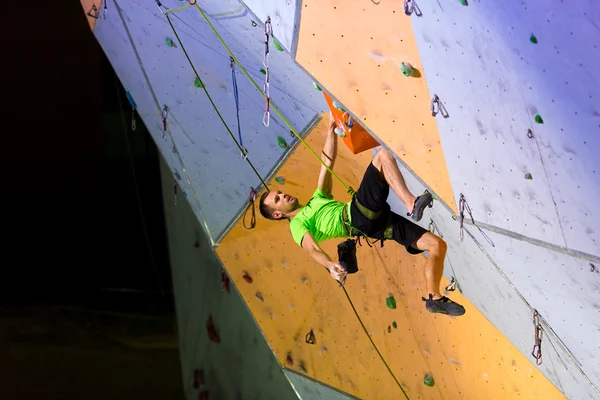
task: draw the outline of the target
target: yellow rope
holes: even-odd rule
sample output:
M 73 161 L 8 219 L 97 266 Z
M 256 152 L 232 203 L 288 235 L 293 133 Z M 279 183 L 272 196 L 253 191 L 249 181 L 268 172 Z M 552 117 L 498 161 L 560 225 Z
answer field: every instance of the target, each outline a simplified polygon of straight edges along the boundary
M 349 195 L 353 196 L 355 192 L 353 188 L 346 184 L 331 168 L 326 165 L 318 154 L 311 148 L 279 110 L 271 101 L 270 106 L 290 130 L 308 149 L 321 163 L 344 187 Z M 223 46 L 239 67 L 242 72 L 248 79 L 256 89 L 264 97 L 266 97 L 264 93 L 248 73 L 228 46 L 212 24 L 203 10 L 195 3 L 195 6 L 201 14 Z M 181 7 L 186 9 L 187 6 Z

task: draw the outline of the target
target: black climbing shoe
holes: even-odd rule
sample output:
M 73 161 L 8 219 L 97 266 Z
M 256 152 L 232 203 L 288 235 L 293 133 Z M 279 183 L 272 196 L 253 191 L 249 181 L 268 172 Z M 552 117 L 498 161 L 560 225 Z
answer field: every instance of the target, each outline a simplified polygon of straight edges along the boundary
M 427 206 L 432 207 L 433 205 L 433 197 L 430 192 L 426 190 L 423 194 L 416 198 L 412 212 L 408 214 L 413 220 L 418 222 L 422 219 L 424 210 Z
M 352 274 L 358 272 L 358 268 L 356 254 L 356 240 L 352 239 L 349 239 L 344 242 L 338 245 L 338 255 L 339 263 L 346 269 L 347 273 Z
M 463 306 L 451 300 L 445 296 L 437 300 L 433 300 L 433 295 L 429 294 L 429 299 L 422 298 L 422 300 L 426 302 L 426 308 L 428 312 L 434 313 L 438 313 L 445 314 L 451 316 L 460 316 L 464 314 L 465 310 Z

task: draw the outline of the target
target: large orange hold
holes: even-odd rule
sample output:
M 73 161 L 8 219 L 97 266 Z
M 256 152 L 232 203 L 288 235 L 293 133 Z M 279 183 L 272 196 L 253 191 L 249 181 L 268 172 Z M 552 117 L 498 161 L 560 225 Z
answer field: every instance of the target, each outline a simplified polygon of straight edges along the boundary
M 364 151 L 371 149 L 380 145 L 357 121 L 350 119 L 349 114 L 339 110 L 333 105 L 333 100 L 324 91 L 323 93 L 331 112 L 338 123 L 338 127 L 343 128 L 346 135 L 343 139 L 344 142 L 353 154 L 357 154 Z M 352 125 L 353 122 L 353 126 L 351 128 L 346 125 Z M 351 122 L 348 124 L 345 122 Z

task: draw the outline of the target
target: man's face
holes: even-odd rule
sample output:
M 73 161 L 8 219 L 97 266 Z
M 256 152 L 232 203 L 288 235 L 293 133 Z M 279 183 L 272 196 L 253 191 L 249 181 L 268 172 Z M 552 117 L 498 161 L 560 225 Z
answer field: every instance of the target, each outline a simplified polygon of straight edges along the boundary
M 270 191 L 265 200 L 265 204 L 275 210 L 273 213 L 273 217 L 278 219 L 287 214 L 297 209 L 299 205 L 298 199 L 297 198 L 287 194 L 280 191 Z

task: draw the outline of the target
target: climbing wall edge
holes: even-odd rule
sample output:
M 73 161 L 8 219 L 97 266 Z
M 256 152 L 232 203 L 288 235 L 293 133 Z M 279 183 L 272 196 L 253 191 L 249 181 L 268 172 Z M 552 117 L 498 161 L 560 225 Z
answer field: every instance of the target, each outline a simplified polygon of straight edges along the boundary
M 301 143 L 301 141 L 294 137 L 294 141 L 282 155 L 278 161 L 268 174 L 263 177 L 265 182 L 272 180 L 280 168 L 284 165 L 286 161 Z M 247 202 L 240 209 L 232 220 L 222 231 L 215 241 L 214 246 L 216 247 L 227 235 L 243 216 L 248 206 Z M 312 130 L 322 119 L 321 115 L 316 114 L 303 130 L 298 134 L 304 140 Z M 261 183 L 258 187 L 254 188 L 258 195 L 263 189 L 265 189 Z

